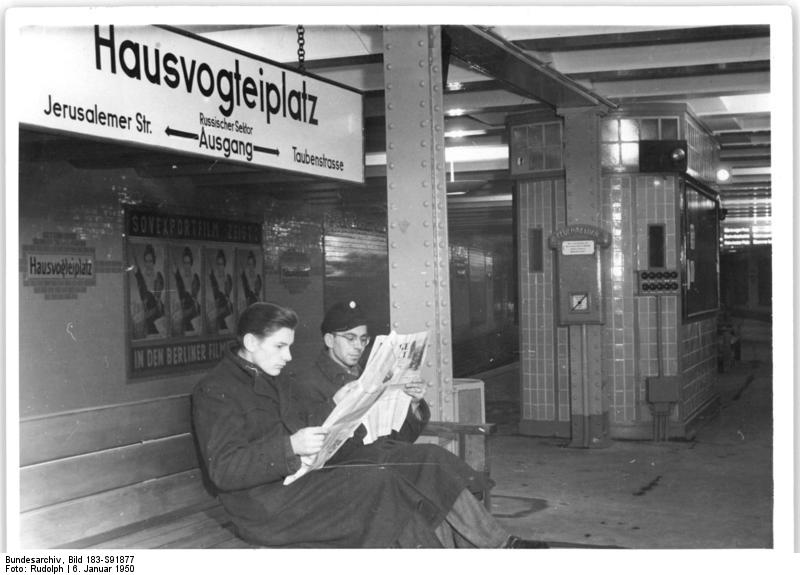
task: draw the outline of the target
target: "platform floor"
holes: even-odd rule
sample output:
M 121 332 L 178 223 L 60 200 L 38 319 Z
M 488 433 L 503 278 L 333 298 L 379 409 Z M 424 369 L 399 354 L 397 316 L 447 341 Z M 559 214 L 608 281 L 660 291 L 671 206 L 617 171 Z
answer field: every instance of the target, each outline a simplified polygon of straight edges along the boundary
M 773 436 L 772 371 L 769 346 L 761 343 L 744 350 L 742 360 L 730 371 L 719 376 L 718 387 L 722 407 L 714 417 L 702 422 L 693 440 L 655 443 L 648 441 L 613 441 L 609 447 L 594 449 L 570 448 L 566 440 L 517 436 L 519 377 L 518 364 L 473 376 L 485 380 L 487 421 L 498 423 L 498 433 L 492 437 L 491 456 L 492 474 L 497 484 L 493 491 L 493 512 L 511 532 L 527 538 L 597 545 L 613 545 L 636 549 L 768 549 L 773 547 Z

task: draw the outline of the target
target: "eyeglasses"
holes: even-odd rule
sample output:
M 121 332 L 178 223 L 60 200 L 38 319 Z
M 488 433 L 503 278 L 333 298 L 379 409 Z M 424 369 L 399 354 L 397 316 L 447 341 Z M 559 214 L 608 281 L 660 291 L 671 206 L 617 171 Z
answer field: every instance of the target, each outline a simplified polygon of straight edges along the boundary
M 337 333 L 332 334 L 337 337 L 341 337 L 345 339 L 353 346 L 358 340 L 364 348 L 369 344 L 371 340 L 371 336 L 365 335 L 360 336 L 356 334 L 350 333 L 345 333 L 343 334 Z

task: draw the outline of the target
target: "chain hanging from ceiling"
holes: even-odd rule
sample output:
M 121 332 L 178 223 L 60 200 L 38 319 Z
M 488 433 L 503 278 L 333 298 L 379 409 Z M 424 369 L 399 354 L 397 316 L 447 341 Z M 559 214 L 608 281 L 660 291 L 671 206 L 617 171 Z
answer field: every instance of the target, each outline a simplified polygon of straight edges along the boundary
M 301 72 L 305 72 L 305 30 L 303 25 L 297 25 L 297 40 L 298 48 L 297 52 L 298 60 L 298 67 Z

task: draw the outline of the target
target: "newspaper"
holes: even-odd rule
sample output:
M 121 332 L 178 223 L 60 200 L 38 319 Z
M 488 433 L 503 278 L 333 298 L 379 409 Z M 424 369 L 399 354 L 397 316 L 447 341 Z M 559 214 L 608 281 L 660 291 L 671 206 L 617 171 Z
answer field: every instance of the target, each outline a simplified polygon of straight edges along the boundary
M 284 485 L 288 485 L 311 470 L 320 468 L 332 457 L 345 441 L 351 437 L 360 424 L 364 424 L 367 431 L 364 441 L 370 443 L 394 430 L 399 430 L 406 418 L 411 398 L 404 390 L 405 383 L 419 380 L 421 367 L 427 350 L 428 332 L 400 335 L 393 331 L 389 335 L 377 337 L 361 376 L 341 389 L 334 397 L 336 406 L 322 425 L 328 432 L 322 447 L 310 464 L 305 464 L 294 474 L 285 478 Z

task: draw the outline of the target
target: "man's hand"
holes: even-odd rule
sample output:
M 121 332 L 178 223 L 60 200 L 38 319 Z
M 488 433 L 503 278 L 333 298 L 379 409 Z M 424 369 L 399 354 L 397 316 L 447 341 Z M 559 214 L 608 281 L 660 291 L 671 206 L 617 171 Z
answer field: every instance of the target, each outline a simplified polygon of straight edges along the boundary
M 303 456 L 308 456 L 315 455 L 321 448 L 328 431 L 322 427 L 307 427 L 301 429 L 294 434 L 290 436 L 290 440 L 293 451 L 296 455 Z
M 423 380 L 417 381 L 409 382 L 404 385 L 404 392 L 411 396 L 412 400 L 412 404 L 418 404 L 423 398 L 425 393 L 428 386 L 427 382 Z

